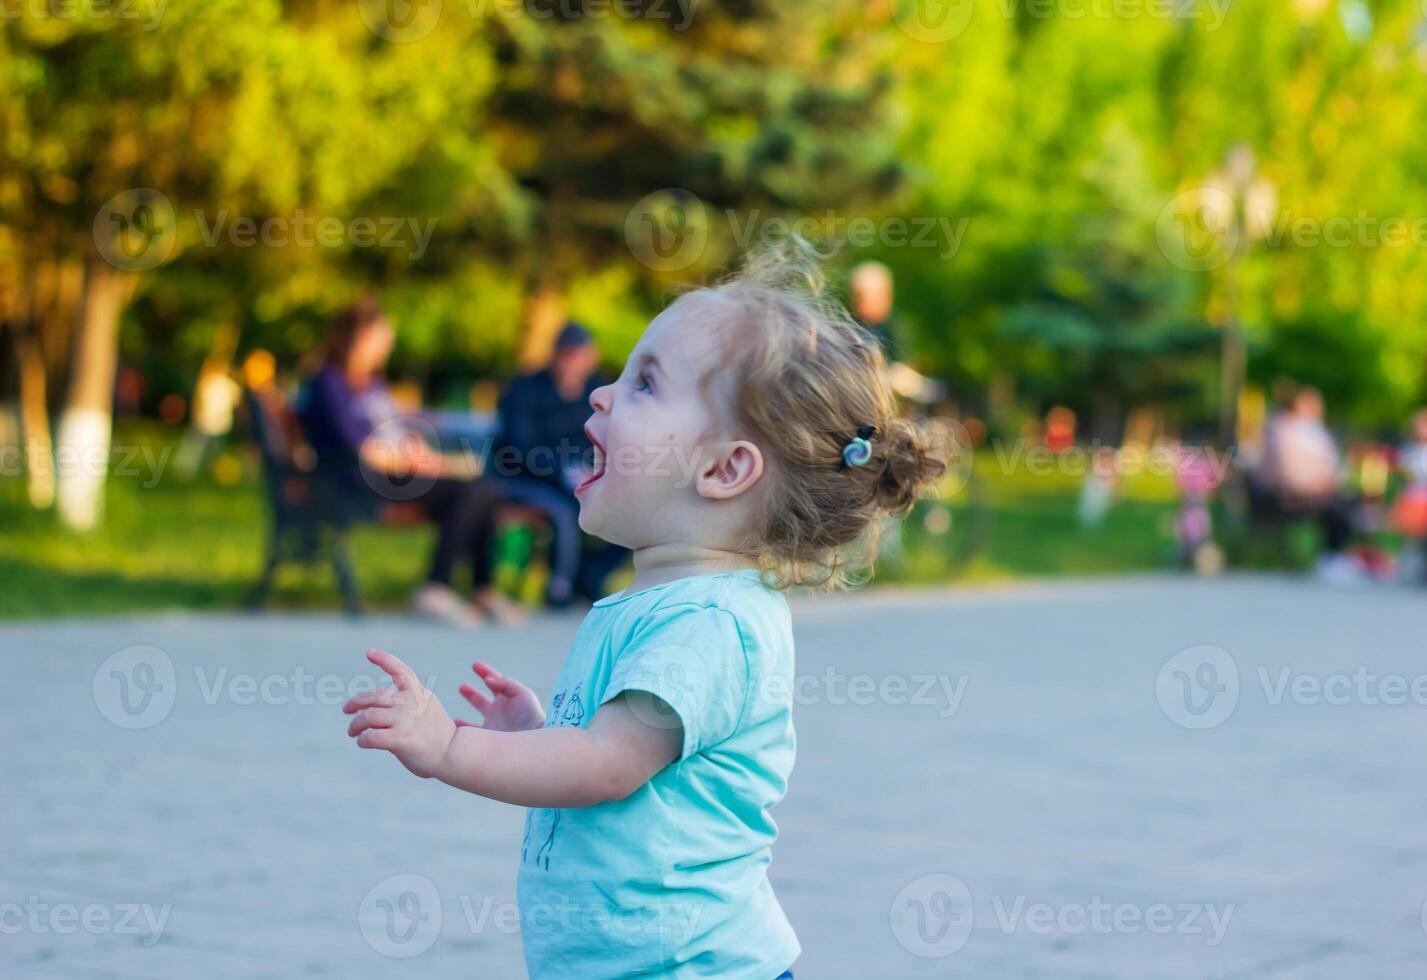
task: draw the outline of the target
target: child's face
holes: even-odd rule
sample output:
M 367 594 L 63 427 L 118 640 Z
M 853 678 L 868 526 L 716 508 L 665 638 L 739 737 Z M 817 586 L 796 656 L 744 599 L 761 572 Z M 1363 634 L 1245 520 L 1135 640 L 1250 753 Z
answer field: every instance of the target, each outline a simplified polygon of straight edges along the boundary
M 719 485 L 738 478 L 723 462 L 733 447 L 731 467 L 747 466 L 748 443 L 730 442 L 707 399 L 722 386 L 703 383 L 723 355 L 715 319 L 707 315 L 717 300 L 694 294 L 677 301 L 653 320 L 630 355 L 619 379 L 594 391 L 589 400 L 594 411 L 585 428 L 595 447 L 594 473 L 577 487 L 581 528 L 604 539 L 634 549 L 681 542 L 717 546 L 730 535 L 743 508 L 727 505 L 712 513 L 706 505 L 713 499 L 725 504 L 746 486 L 726 495 Z M 761 456 L 751 480 L 744 481 L 751 486 L 761 471 Z

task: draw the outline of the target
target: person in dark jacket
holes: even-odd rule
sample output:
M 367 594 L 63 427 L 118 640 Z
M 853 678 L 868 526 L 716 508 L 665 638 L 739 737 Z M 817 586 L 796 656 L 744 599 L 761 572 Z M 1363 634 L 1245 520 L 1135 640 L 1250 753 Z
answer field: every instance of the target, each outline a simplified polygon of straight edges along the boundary
M 583 428 L 590 415 L 589 395 L 604 382 L 597 375 L 598 351 L 588 330 L 571 320 L 557 336 L 550 364 L 545 369 L 513 379 L 498 406 L 502 431 L 492 453 L 492 471 L 506 484 L 505 492 L 510 498 L 537 508 L 547 515 L 552 524 L 551 573 L 546 597 L 552 605 L 564 605 L 577 595 L 593 600 L 604 595 L 604 581 L 629 552 L 623 548 L 603 542 L 584 547 L 578 521 L 579 506 L 573 490 L 588 473 L 592 448 Z
M 506 621 L 518 619 L 518 610 L 492 587 L 491 549 L 495 508 L 504 500 L 501 481 L 478 478 L 470 458 L 439 452 L 426 437 L 429 424 L 399 411 L 382 376 L 394 341 L 394 329 L 376 301 L 368 297 L 338 314 L 328 332 L 325 363 L 308 384 L 299 414 L 304 434 L 316 456 L 319 473 L 338 491 L 342 503 L 360 517 L 374 520 L 389 502 L 408 501 L 418 504 L 439 530 L 426 581 L 413 598 L 417 611 L 464 626 L 476 626 L 489 614 Z M 473 591 L 469 602 L 451 587 L 455 564 L 464 557 L 471 561 Z

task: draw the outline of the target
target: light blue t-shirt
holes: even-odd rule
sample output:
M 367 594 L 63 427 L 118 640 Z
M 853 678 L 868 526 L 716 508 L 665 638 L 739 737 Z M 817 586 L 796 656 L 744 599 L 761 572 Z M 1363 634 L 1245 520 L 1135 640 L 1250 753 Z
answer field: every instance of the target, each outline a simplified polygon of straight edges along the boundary
M 527 815 L 518 888 L 525 956 L 531 979 L 654 976 L 772 980 L 792 965 L 801 949 L 766 877 L 777 829 L 769 810 L 784 797 L 795 754 L 792 718 L 793 644 L 788 606 L 782 595 L 764 586 L 754 570 L 692 577 L 597 601 L 579 629 L 549 705 L 546 725 L 587 727 L 599 706 L 628 690 L 653 693 L 678 717 L 641 705 L 651 724 L 683 725 L 682 755 L 626 799 L 583 808 L 531 809 Z

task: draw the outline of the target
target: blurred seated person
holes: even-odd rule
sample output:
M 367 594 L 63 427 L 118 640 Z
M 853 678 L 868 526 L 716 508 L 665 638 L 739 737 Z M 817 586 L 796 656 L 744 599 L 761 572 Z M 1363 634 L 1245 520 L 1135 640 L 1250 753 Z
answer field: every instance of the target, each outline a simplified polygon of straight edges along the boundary
M 317 458 L 317 468 L 337 490 L 353 518 L 378 520 L 385 505 L 398 501 L 414 502 L 437 527 L 437 540 L 427 577 L 412 601 L 417 612 L 462 626 L 477 626 L 489 615 L 504 621 L 519 619 L 519 610 L 493 587 L 491 551 L 495 507 L 504 501 L 500 481 L 477 478 L 475 462 L 467 456 L 441 453 L 422 437 L 421 428 L 397 409 L 383 375 L 395 339 L 392 325 L 375 299 L 365 298 L 337 315 L 327 333 L 324 364 L 309 382 L 299 412 L 304 433 Z M 455 565 L 464 556 L 472 564 L 472 594 L 469 602 L 452 588 Z
M 1403 578 L 1427 581 L 1427 408 L 1417 412 L 1410 423 L 1407 441 L 1401 449 L 1400 462 L 1404 483 L 1393 508 L 1394 525 L 1409 543 L 1402 552 Z
M 629 552 L 624 548 L 603 542 L 584 548 L 578 520 L 579 505 L 573 489 L 588 475 L 592 446 L 583 429 L 591 414 L 589 395 L 604 382 L 597 375 L 598 352 L 591 334 L 572 320 L 564 326 L 556 338 L 550 363 L 545 369 L 513 379 L 498 405 L 501 430 L 492 455 L 492 470 L 504 482 L 508 497 L 541 510 L 551 520 L 552 536 L 547 602 L 555 606 L 567 605 L 577 594 L 592 601 L 604 595 L 604 582 Z
M 1308 517 L 1316 520 L 1323 530 L 1324 552 L 1317 571 L 1327 578 L 1347 578 L 1357 575 L 1356 565 L 1343 554 L 1351 536 L 1351 503 L 1340 490 L 1341 456 L 1333 437 L 1324 424 L 1323 396 L 1313 387 L 1302 387 L 1293 394 L 1287 406 L 1272 415 L 1266 427 L 1262 458 L 1250 477 L 1249 488 L 1257 510 L 1285 517 Z

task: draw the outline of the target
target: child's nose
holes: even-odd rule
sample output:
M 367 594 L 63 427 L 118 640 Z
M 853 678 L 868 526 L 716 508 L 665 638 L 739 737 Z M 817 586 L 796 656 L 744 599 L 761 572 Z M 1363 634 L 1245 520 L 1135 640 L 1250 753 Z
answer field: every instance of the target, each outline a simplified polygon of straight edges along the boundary
M 593 390 L 589 397 L 589 402 L 591 406 L 596 412 L 607 413 L 610 408 L 610 402 L 612 386 L 608 385 L 603 385 Z

